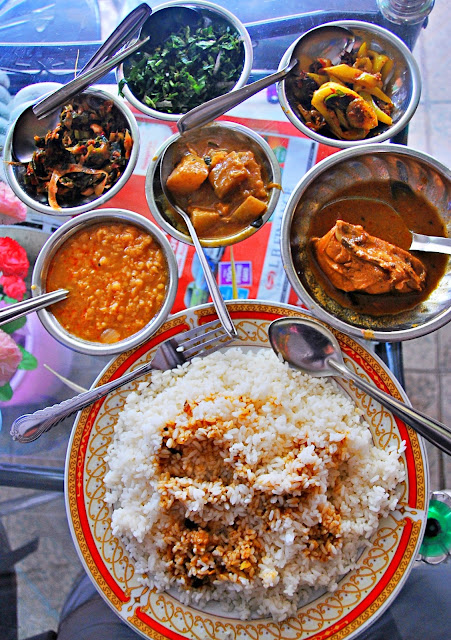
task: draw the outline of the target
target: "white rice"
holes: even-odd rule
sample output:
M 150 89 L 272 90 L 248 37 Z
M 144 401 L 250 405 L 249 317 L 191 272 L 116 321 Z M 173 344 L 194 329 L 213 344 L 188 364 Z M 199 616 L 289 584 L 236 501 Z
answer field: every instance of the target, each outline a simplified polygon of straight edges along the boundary
M 105 476 L 106 502 L 112 507 L 112 532 L 122 539 L 144 584 L 161 590 L 177 587 L 177 596 L 185 603 L 202 607 L 212 599 L 242 618 L 271 615 L 279 621 L 295 613 L 302 598 L 314 588 L 334 590 L 340 577 L 356 566 L 360 552 L 378 526 L 379 520 L 397 506 L 396 487 L 405 477 L 398 450 L 380 450 L 373 445 L 370 431 L 353 402 L 326 378 L 312 378 L 290 369 L 268 349 L 245 352 L 235 347 L 166 372 L 153 372 L 151 383 L 141 383 L 138 392 L 130 394 L 116 424 L 106 458 L 109 469 Z

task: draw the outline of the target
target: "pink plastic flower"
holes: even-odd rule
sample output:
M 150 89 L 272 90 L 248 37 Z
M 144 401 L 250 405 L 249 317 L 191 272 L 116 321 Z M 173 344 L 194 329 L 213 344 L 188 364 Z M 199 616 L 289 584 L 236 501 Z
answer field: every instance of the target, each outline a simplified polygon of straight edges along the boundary
M 15 195 L 9 186 L 5 182 L 0 182 L 0 224 L 13 224 L 25 221 L 27 213 L 27 208 Z
M 2 386 L 9 382 L 15 373 L 22 359 L 22 354 L 12 337 L 0 329 L 0 386 Z
M 9 276 L 2 275 L 0 278 L 0 283 L 3 287 L 4 293 L 8 296 L 18 301 L 22 301 L 24 295 L 26 291 L 26 285 L 23 279 L 15 275 Z
M 6 276 L 17 276 L 25 279 L 29 268 L 29 263 L 25 249 L 16 241 L 9 237 L 0 237 L 0 271 Z

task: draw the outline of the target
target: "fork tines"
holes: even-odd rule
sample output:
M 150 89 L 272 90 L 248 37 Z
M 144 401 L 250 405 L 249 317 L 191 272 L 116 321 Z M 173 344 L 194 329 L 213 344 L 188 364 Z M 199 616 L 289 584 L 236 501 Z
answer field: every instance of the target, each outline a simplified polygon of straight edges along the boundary
M 178 346 L 177 350 L 187 361 L 195 356 L 201 356 L 215 351 L 232 342 L 232 338 L 227 334 L 218 320 L 215 320 L 188 331 L 175 337 Z

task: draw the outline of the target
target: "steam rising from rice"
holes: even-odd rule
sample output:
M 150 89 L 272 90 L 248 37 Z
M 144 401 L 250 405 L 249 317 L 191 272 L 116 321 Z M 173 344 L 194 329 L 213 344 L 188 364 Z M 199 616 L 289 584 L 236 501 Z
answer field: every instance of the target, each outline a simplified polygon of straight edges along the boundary
M 233 348 L 194 361 L 170 372 L 153 372 L 151 383 L 141 383 L 138 392 L 130 394 L 116 424 L 113 440 L 106 457 L 109 469 L 105 477 L 107 503 L 112 506 L 112 532 L 123 540 L 144 583 L 161 590 L 177 587 L 177 598 L 200 607 L 216 600 L 243 618 L 272 615 L 277 621 L 295 613 L 301 599 L 312 587 L 334 590 L 340 577 L 354 567 L 364 542 L 377 530 L 379 519 L 397 506 L 395 487 L 405 477 L 398 450 L 380 450 L 373 445 L 371 435 L 356 406 L 327 379 L 313 378 L 292 370 L 268 349 L 246 352 Z

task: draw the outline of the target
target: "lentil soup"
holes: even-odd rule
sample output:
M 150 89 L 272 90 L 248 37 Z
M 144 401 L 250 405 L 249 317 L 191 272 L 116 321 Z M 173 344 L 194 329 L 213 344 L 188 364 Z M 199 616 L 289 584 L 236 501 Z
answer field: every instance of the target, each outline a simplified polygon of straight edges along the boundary
M 155 315 L 163 305 L 168 283 L 168 267 L 162 250 L 157 242 L 148 232 L 128 222 L 97 223 L 72 235 L 56 253 L 50 264 L 46 285 L 47 291 L 65 287 L 70 295 L 64 300 L 51 306 L 51 310 L 57 320 L 67 331 L 84 340 L 103 343 L 116 343 L 140 331 Z

